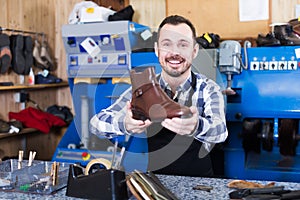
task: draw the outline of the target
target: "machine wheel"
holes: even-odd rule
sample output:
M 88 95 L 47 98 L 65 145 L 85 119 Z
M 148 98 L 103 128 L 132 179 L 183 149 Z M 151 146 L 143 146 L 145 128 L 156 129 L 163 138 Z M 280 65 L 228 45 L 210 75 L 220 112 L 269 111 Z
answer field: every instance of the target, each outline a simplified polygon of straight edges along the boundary
M 260 143 L 260 139 L 257 134 L 261 132 L 262 124 L 261 120 L 255 119 L 245 119 L 243 122 L 243 128 L 242 132 L 243 140 L 243 147 L 246 153 L 250 151 L 253 151 L 257 153 L 260 153 L 261 149 Z
M 298 120 L 294 119 L 281 119 L 280 123 L 278 140 L 278 144 L 280 148 L 280 153 L 285 156 L 295 156 L 296 154 L 296 150 L 297 142 L 299 139 L 299 135 L 297 134 L 298 130 Z
M 268 122 L 264 122 L 261 135 L 262 141 L 262 148 L 266 151 L 270 151 L 268 152 L 272 151 L 273 147 L 274 140 L 273 139 L 273 128 L 270 122 L 266 121 Z

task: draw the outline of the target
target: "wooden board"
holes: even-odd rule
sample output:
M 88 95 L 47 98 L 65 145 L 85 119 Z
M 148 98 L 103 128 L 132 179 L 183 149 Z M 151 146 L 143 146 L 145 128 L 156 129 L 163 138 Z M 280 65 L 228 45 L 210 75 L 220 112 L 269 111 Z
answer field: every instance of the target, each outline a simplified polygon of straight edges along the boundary
M 206 32 L 212 33 L 219 34 L 221 38 L 236 38 L 253 37 L 257 37 L 257 33 L 267 33 L 269 30 L 269 20 L 254 21 L 248 22 L 239 22 L 239 0 L 208 0 L 188 0 L 184 1 L 178 0 L 167 0 L 167 15 L 177 14 L 182 15 L 190 19 L 195 25 L 199 36 Z

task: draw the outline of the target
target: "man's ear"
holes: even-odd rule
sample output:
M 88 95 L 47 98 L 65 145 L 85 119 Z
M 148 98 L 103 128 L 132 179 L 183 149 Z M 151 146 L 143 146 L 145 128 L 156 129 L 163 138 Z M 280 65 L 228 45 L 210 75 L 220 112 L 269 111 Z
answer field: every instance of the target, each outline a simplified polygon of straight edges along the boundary
M 156 56 L 158 57 L 158 45 L 156 41 L 154 44 L 154 48 Z
M 196 41 L 196 44 L 194 46 L 193 55 L 193 59 L 195 59 L 197 57 L 199 49 L 199 45 Z

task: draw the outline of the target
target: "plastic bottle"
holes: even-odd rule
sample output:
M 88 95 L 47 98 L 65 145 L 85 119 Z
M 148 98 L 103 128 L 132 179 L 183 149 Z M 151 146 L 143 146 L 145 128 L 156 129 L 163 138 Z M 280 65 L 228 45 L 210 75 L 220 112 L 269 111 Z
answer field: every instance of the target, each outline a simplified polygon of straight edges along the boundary
M 32 68 L 30 68 L 29 76 L 28 83 L 30 85 L 34 85 L 35 83 L 35 76 Z

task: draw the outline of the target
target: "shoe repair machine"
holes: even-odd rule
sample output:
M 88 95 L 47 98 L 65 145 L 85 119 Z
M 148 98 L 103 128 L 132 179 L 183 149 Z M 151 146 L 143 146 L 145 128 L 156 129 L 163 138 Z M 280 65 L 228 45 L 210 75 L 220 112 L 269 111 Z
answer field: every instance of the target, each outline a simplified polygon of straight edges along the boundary
M 225 144 L 224 153 L 225 164 L 224 165 L 224 175 L 229 178 L 248 179 L 300 182 L 300 147 L 297 145 L 299 138 L 300 100 L 300 87 L 299 83 L 300 73 L 299 63 L 300 51 L 300 46 L 260 47 L 249 47 L 249 43 L 244 43 L 244 52 L 237 41 L 222 41 L 218 50 L 219 54 L 218 59 L 218 69 L 222 78 L 216 82 L 227 85 L 226 106 L 226 111 L 227 125 L 229 133 L 228 139 Z
M 89 122 L 91 118 L 102 109 L 107 107 L 112 104 L 121 93 L 130 86 L 129 70 L 134 67 L 147 66 L 154 66 L 158 65 L 157 57 L 153 51 L 153 43 L 150 52 L 147 48 L 151 45 L 152 35 L 148 27 L 129 21 L 115 21 L 113 22 L 93 23 L 69 25 L 62 26 L 62 34 L 64 45 L 66 50 L 67 68 L 67 73 L 75 111 L 75 116 L 73 121 L 68 128 L 57 148 L 52 160 L 63 162 L 79 163 L 84 166 L 91 160 L 95 158 L 104 158 L 111 160 L 116 148 L 119 147 L 117 153 L 122 146 L 126 148 L 123 164 L 126 171 L 130 171 L 137 169 L 145 171 L 147 165 L 146 158 L 147 146 L 146 139 L 140 136 L 140 138 L 134 137 L 123 136 L 110 140 L 105 138 L 101 139 L 89 132 Z

